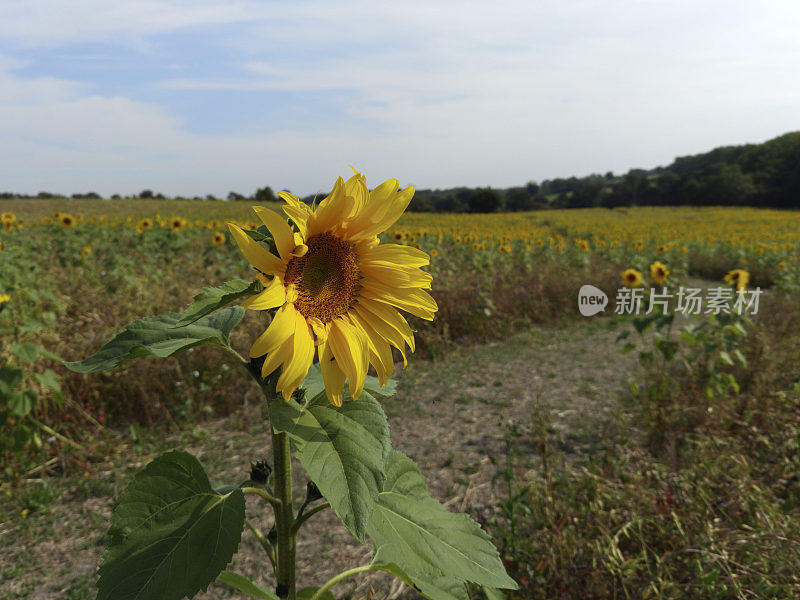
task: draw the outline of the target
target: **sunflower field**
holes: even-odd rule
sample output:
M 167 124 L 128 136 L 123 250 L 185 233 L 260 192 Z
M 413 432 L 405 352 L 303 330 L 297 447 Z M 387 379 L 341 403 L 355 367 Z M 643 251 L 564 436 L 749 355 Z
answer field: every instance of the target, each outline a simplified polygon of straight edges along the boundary
M 591 322 L 620 334 L 608 347 L 627 360 L 620 407 L 641 434 L 634 451 L 622 450 L 623 427 L 608 435 L 602 456 L 572 469 L 548 416 L 540 411 L 502 427 L 505 451 L 492 451 L 493 507 L 474 501 L 471 514 L 497 540 L 504 567 L 519 587 L 513 598 L 697 597 L 706 598 L 789 597 L 800 589 L 794 566 L 800 566 L 798 462 L 800 373 L 795 360 L 800 343 L 795 295 L 800 287 L 800 213 L 763 209 L 707 207 L 636 207 L 481 214 L 406 213 L 380 234 L 380 241 L 406 257 L 429 255 L 430 264 L 411 261 L 403 277 L 429 289 L 435 309 L 407 302 L 416 360 L 432 365 L 470 349 L 492 348 L 527 331 L 575 331 L 585 323 L 575 305 L 578 290 L 587 283 L 611 293 L 620 288 L 690 285 L 764 290 L 762 315 L 754 319 L 716 316 L 678 328 L 666 314 L 627 320 L 608 313 Z M 0 444 L 3 509 L 14 514 L 0 523 L 20 522 L 56 501 L 47 477 L 79 478 L 84 490 L 98 465 L 121 460 L 120 447 L 142 449 L 143 438 L 155 445 L 164 431 L 197 431 L 209 420 L 229 418 L 254 402 L 254 393 L 211 348 L 194 348 L 165 362 L 150 360 L 92 376 L 63 366 L 94 353 L 131 322 L 149 315 L 179 314 L 202 289 L 235 278 L 253 281 L 251 236 L 264 228 L 249 204 L 217 201 L 2 200 L 0 220 Z M 292 357 L 291 342 L 277 346 L 265 337 L 265 316 L 252 309 L 230 337 L 230 345 L 246 354 L 254 339 L 269 356 L 258 367 L 265 373 Z M 373 371 L 382 384 L 408 360 L 402 340 L 374 353 Z M 323 242 L 303 240 L 296 231 L 279 256 L 288 264 L 306 254 L 311 265 Z M 309 314 L 310 345 L 319 332 L 315 314 L 326 316 L 332 305 L 292 296 Z M 361 372 L 356 364 L 330 375 L 342 384 L 327 396 L 339 407 L 345 378 L 365 380 L 367 360 Z M 506 574 L 485 578 L 486 591 L 467 586 L 471 597 L 501 593 L 490 586 L 512 588 Z M 289 400 L 309 369 L 277 386 Z M 2 592 L 3 581 L 15 585 L 16 571 L 3 564 L 0 599 L 26 597 Z M 247 307 L 267 306 L 270 283 L 259 266 L 264 291 Z M 320 335 L 321 343 L 346 344 L 348 333 Z M 727 464 L 698 475 L 693 460 Z M 387 276 L 376 258 L 374 288 L 380 291 Z M 228 576 L 227 587 L 245 591 L 245 583 Z M 365 524 L 342 520 L 363 538 Z M 175 453 L 175 468 L 195 468 Z M 424 588 L 428 598 L 452 597 Z M 789 540 L 775 546 L 768 536 Z

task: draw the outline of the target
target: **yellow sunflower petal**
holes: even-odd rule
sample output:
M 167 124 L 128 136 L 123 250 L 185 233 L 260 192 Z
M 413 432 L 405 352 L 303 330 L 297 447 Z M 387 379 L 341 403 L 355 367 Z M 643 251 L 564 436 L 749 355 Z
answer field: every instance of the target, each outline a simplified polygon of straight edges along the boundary
M 284 340 L 278 347 L 268 354 L 262 366 L 261 373 L 262 377 L 265 378 L 278 368 L 291 354 L 293 341 L 291 337 Z
M 277 213 L 269 209 L 263 207 L 255 206 L 253 210 L 272 235 L 281 258 L 285 261 L 289 260 L 295 247 L 294 236 L 291 228 L 286 221 Z
M 252 310 L 265 310 L 281 306 L 286 302 L 285 286 L 279 277 L 274 277 L 266 286 L 262 292 L 245 300 L 242 304 L 244 308 Z
M 394 306 L 426 320 L 432 320 L 438 307 L 435 301 L 425 291 L 414 288 L 390 288 L 373 280 L 364 279 L 362 283 L 362 295 L 367 298 L 381 301 Z
M 373 247 L 359 247 L 359 254 L 363 262 L 368 263 L 387 264 L 400 265 L 406 267 L 422 267 L 428 265 L 430 261 L 429 255 L 419 249 L 409 246 L 404 246 L 396 244 L 383 244 Z
M 313 360 L 315 348 L 310 326 L 299 312 L 295 312 L 295 326 L 291 356 L 285 360 L 282 372 L 277 383 L 276 390 L 281 393 L 286 401 L 290 399 L 293 392 L 297 389 L 307 375 Z
M 382 302 L 365 298 L 361 298 L 355 309 L 360 308 L 370 313 L 370 323 L 375 329 L 380 331 L 378 322 L 384 323 L 394 330 L 401 336 L 401 340 L 407 344 L 413 353 L 415 349 L 415 343 L 413 333 L 410 326 L 402 315 L 393 307 Z M 391 338 L 383 336 L 388 340 Z
M 362 329 L 366 334 L 370 356 L 370 362 L 375 368 L 381 386 L 385 385 L 394 370 L 394 364 L 391 349 L 389 345 L 370 325 L 367 321 L 363 319 L 356 313 L 350 313 L 350 317 L 353 324 Z
M 262 247 L 246 234 L 243 230 L 233 223 L 228 223 L 228 227 L 238 246 L 250 264 L 263 273 L 269 275 L 276 275 L 283 276 L 285 269 L 285 263 Z
M 318 348 L 318 352 L 320 367 L 325 387 L 326 394 L 329 400 L 334 406 L 342 406 L 342 392 L 346 378 L 344 372 L 340 369 L 331 352 L 329 344 L 323 343 Z
M 328 340 L 333 355 L 342 371 L 347 375 L 349 389 L 353 398 L 357 399 L 362 392 L 369 361 L 368 346 L 365 334 L 352 325 L 341 318 L 336 318 L 331 324 Z
M 394 265 L 371 263 L 361 263 L 361 271 L 364 276 L 373 278 L 383 284 L 392 287 L 405 288 L 412 287 L 425 288 L 430 289 L 433 276 L 417 268 L 405 268 Z
M 289 338 L 294 334 L 295 326 L 295 316 L 297 313 L 294 307 L 291 303 L 286 303 L 277 311 L 272 321 L 262 335 L 258 337 L 250 348 L 249 355 L 252 358 L 262 356 L 278 347 L 283 341 Z

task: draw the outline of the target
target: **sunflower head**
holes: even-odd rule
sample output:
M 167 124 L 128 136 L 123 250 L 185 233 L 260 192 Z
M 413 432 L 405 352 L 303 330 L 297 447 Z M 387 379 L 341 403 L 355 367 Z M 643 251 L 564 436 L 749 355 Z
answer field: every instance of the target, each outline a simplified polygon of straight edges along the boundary
M 654 282 L 662 286 L 666 281 L 670 271 L 666 267 L 666 266 L 659 261 L 656 261 L 650 265 L 650 275 Z
M 81 253 L 82 257 L 86 257 L 92 253 L 92 249 L 91 247 L 87 245 L 82 248 Z
M 737 291 L 744 291 L 748 284 L 750 275 L 748 271 L 741 269 L 735 269 L 730 271 L 724 276 L 723 281 L 726 283 L 734 285 Z
M 137 232 L 141 233 L 146 230 L 151 229 L 153 225 L 153 220 L 149 218 L 146 218 L 139 221 L 137 225 Z
M 219 246 L 225 243 L 226 239 L 224 234 L 220 232 L 217 232 L 212 235 L 211 242 L 213 246 Z
M 432 277 L 420 268 L 429 263 L 429 256 L 416 248 L 394 244 L 381 244 L 378 236 L 394 224 L 406 209 L 413 195 L 413 188 L 399 189 L 397 180 L 390 180 L 369 191 L 363 174 L 355 173 L 348 181 L 337 180 L 330 194 L 315 207 L 310 207 L 288 192 L 277 194 L 286 202 L 282 210 L 292 222 L 292 226 L 279 214 L 263 207 L 253 207 L 256 214 L 272 235 L 277 255 L 270 252 L 232 222 L 228 226 L 239 248 L 258 273 L 265 289 L 242 304 L 247 309 L 275 311 L 270 325 L 251 347 L 250 358 L 264 357 L 260 372 L 264 378 L 281 368 L 275 389 L 287 400 L 302 382 L 315 358 L 319 363 L 328 397 L 333 404 L 340 405 L 345 381 L 354 400 L 361 394 L 368 367 L 373 365 L 383 386 L 394 369 L 392 347 L 399 350 L 405 363 L 406 346 L 414 351 L 413 331 L 397 309 L 428 320 L 433 318 L 437 305 L 426 291 L 430 288 Z
M 641 272 L 631 268 L 624 270 L 621 276 L 623 284 L 624 285 L 630 288 L 638 287 L 642 285 L 643 280 Z
M 59 215 L 59 222 L 62 227 L 69 228 L 75 225 L 76 222 L 74 217 L 71 215 L 63 213 Z
M 787 266 L 785 262 L 783 261 L 781 261 L 777 264 L 777 268 L 780 270 L 785 270 Z
M 171 231 L 178 231 L 182 229 L 188 225 L 188 221 L 186 219 L 179 217 L 174 217 L 168 221 L 168 226 Z

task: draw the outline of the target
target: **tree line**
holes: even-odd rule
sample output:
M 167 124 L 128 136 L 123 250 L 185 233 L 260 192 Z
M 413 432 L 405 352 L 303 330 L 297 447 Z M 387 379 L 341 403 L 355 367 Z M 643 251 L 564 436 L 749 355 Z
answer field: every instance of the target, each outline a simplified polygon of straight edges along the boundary
M 659 205 L 663 206 L 690 205 L 755 206 L 779 208 L 800 208 L 800 132 L 791 132 L 763 143 L 720 147 L 709 152 L 676 158 L 670 165 L 649 170 L 636 168 L 621 176 L 610 172 L 579 177 L 547 179 L 539 183 L 531 181 L 524 185 L 502 189 L 488 187 L 417 190 L 409 209 L 418 212 L 463 212 L 482 213 L 506 211 L 526 211 L 550 208 L 573 208 Z M 248 196 L 232 191 L 224 198 L 228 201 L 274 202 L 278 199 L 268 185 Z M 134 197 L 144 199 L 166 199 L 162 194 L 146 189 Z M 71 194 L 73 198 L 101 199 L 95 191 L 82 194 Z M 29 196 L 6 192 L 0 194 L 0 199 L 24 198 Z M 62 195 L 40 192 L 36 198 L 67 198 Z M 221 200 L 212 196 L 174 199 Z M 301 199 L 308 204 L 320 195 L 310 195 Z M 120 199 L 116 193 L 110 199 Z

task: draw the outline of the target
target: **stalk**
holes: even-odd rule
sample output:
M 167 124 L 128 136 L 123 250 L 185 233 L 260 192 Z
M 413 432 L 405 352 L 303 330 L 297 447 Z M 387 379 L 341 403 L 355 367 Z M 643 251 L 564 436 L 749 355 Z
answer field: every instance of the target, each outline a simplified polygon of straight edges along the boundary
M 288 436 L 284 433 L 278 433 L 270 426 L 273 448 L 275 493 L 281 504 L 275 507 L 277 542 L 277 584 L 276 592 L 279 597 L 294 600 L 296 596 L 295 579 L 295 542 L 293 533 L 294 519 L 292 500 L 292 477 L 291 454 Z

